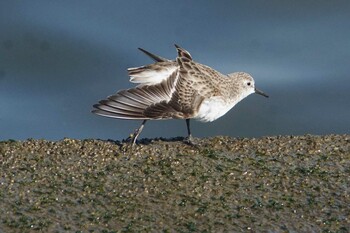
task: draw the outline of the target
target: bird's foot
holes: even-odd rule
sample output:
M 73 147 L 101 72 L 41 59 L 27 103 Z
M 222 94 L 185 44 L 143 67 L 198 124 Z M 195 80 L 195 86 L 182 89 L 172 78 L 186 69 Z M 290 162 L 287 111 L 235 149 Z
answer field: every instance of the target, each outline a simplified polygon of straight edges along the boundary
M 135 130 L 133 134 L 130 134 L 130 135 L 126 140 L 131 142 L 131 147 L 133 147 L 136 143 L 137 139 L 141 132 L 144 127 L 145 124 L 147 120 L 143 120 L 142 124 L 141 125 L 138 129 Z
M 137 138 L 139 134 L 138 131 L 139 133 L 139 129 L 136 129 L 133 134 L 132 132 L 127 139 L 126 137 L 126 141 L 130 143 L 132 148 L 136 143 Z
M 183 142 L 189 145 L 194 146 L 198 146 L 198 141 L 197 143 L 198 139 L 197 141 L 192 135 L 187 136 L 186 138 L 184 138 Z

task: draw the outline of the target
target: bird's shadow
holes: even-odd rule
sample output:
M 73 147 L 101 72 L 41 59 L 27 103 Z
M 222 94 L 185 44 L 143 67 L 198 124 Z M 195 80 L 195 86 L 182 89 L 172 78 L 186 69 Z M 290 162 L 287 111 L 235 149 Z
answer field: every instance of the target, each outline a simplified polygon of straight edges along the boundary
M 149 145 L 155 142 L 184 142 L 185 138 L 183 137 L 173 137 L 169 138 L 158 137 L 154 138 L 143 138 L 136 141 L 136 146 L 139 145 Z M 127 139 L 123 139 L 120 143 L 120 144 L 131 143 L 131 141 Z
M 147 138 L 142 138 L 136 141 L 136 142 L 135 146 L 140 145 L 149 145 L 156 142 L 177 142 L 182 143 L 186 145 L 191 145 L 191 144 L 187 142 L 186 137 L 177 136 L 179 137 L 163 138 L 165 137 Z M 100 139 L 96 139 L 96 140 L 113 143 L 114 144 L 118 146 L 125 146 L 125 144 L 132 144 L 132 143 L 130 139 L 124 139 L 120 141 L 119 140 L 107 139 L 108 140 Z

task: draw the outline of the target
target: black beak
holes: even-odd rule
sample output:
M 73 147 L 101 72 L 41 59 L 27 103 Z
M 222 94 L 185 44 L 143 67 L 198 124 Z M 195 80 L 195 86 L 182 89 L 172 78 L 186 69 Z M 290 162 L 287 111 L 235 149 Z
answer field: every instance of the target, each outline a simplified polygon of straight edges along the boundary
M 256 88 L 255 89 L 255 93 L 263 96 L 267 98 L 269 97 L 269 96 L 260 90 Z

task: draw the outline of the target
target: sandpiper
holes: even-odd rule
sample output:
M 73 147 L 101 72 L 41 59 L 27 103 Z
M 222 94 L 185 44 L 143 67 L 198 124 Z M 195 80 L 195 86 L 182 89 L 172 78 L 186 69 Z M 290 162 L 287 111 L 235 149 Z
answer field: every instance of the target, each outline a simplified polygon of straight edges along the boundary
M 144 126 L 147 120 L 176 119 L 182 119 L 186 120 L 188 135 L 185 141 L 192 144 L 192 137 L 190 127 L 190 119 L 195 119 L 205 122 L 210 122 L 215 120 L 222 116 L 243 99 L 253 93 L 268 97 L 265 93 L 256 88 L 254 80 L 248 73 L 242 72 L 236 72 L 225 75 L 205 65 L 195 62 L 189 52 L 175 44 L 178 55 L 175 60 L 169 60 L 151 53 L 143 49 L 138 48 L 156 62 L 152 64 L 128 69 L 128 73 L 130 77 L 130 82 L 138 84 L 136 87 L 120 91 L 95 104 L 92 112 L 98 115 L 119 119 L 136 120 L 143 120 L 142 125 L 131 135 L 132 145 L 134 145 Z

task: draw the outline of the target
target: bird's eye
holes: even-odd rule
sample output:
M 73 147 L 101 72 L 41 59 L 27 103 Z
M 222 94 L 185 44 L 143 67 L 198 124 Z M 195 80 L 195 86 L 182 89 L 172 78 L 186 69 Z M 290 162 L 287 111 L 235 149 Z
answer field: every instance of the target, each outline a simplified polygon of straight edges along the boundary
M 248 82 L 247 85 L 250 86 L 251 84 L 252 83 Z

